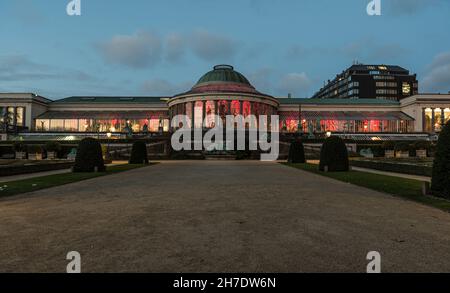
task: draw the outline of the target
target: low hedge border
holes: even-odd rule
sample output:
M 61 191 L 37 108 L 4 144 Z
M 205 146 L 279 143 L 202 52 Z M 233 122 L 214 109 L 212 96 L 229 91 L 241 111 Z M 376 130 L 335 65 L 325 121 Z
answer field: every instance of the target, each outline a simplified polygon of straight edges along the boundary
M 38 164 L 15 166 L 0 166 L 0 177 L 25 174 L 36 173 L 41 172 L 58 170 L 67 169 L 71 168 L 74 164 L 74 162 L 57 162 L 59 163 Z
M 380 162 L 365 160 L 350 160 L 351 167 L 352 166 L 382 171 L 399 173 L 412 175 L 423 176 L 431 177 L 432 173 L 432 167 L 422 166 L 417 165 L 400 163 Z

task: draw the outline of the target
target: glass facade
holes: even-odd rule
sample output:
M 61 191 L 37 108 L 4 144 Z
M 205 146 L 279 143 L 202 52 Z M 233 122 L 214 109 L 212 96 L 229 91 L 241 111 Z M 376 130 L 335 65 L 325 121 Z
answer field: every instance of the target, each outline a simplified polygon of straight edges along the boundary
M 127 132 L 130 127 L 134 133 L 149 132 L 159 132 L 161 129 L 164 133 L 169 131 L 169 119 L 165 118 L 152 118 L 150 119 L 36 119 L 36 131 L 40 131 L 44 132 L 48 131 L 55 132 L 99 132 L 103 133 L 112 132 L 112 133 Z
M 267 104 L 248 101 L 236 100 L 209 100 L 205 101 L 200 101 L 183 103 L 172 106 L 169 111 L 171 115 L 178 114 L 186 114 L 189 118 L 193 117 L 195 128 L 205 128 L 209 129 L 215 127 L 215 122 L 212 115 L 216 115 L 220 117 L 222 121 L 222 125 L 226 125 L 226 115 L 232 115 L 237 116 L 241 114 L 244 118 L 253 115 L 258 119 L 259 115 L 273 115 L 277 113 L 275 107 Z M 185 109 L 185 113 L 179 112 L 175 109 Z M 194 110 L 194 115 L 191 111 L 192 107 Z M 206 123 L 204 126 L 203 123 L 206 118 Z M 247 122 L 246 127 L 249 126 Z
M 349 120 L 327 119 L 319 120 L 321 119 L 303 119 L 299 125 L 299 119 L 286 118 L 280 117 L 280 129 L 282 132 L 291 133 L 299 132 L 299 130 L 304 133 L 323 133 L 327 132 L 350 133 L 405 133 L 414 132 L 414 121 L 408 120 Z
M 440 132 L 442 129 L 443 125 L 449 121 L 450 121 L 450 108 L 427 108 L 423 109 L 423 128 L 424 132 L 432 133 L 435 132 Z

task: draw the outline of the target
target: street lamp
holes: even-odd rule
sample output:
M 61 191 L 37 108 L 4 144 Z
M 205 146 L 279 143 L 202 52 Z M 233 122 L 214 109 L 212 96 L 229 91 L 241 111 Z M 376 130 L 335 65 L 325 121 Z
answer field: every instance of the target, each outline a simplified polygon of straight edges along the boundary
M 105 156 L 105 159 L 108 160 L 110 159 L 109 146 L 110 148 L 110 140 L 112 136 L 112 134 L 113 133 L 109 132 L 106 134 L 108 139 L 107 144 L 107 148 Z

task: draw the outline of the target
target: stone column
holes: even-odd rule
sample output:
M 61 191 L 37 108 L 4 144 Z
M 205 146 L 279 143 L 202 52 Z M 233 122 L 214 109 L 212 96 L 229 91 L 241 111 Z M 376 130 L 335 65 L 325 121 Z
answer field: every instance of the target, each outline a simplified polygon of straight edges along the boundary
M 431 132 L 434 133 L 435 133 L 435 110 L 433 107 L 432 112 L 431 127 Z

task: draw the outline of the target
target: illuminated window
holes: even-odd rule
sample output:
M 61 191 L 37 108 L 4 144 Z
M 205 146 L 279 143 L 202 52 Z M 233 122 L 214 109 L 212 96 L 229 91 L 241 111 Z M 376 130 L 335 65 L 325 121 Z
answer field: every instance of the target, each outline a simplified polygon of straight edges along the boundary
M 62 119 L 52 119 L 50 123 L 50 130 L 53 131 L 59 132 L 64 131 L 64 120 Z
M 202 128 L 203 126 L 203 102 L 201 101 L 197 101 L 196 103 L 195 101 L 194 112 L 194 127 L 197 128 Z
M 206 109 L 206 123 L 205 127 L 210 128 L 214 128 L 215 126 L 214 116 L 215 114 L 215 102 L 213 101 L 207 101 L 205 105 Z
M 446 124 L 449 120 L 450 122 L 450 108 L 446 108 L 445 110 L 444 108 L 444 121 Z
M 64 122 L 64 131 L 73 132 L 77 132 L 79 127 L 78 126 L 78 119 L 66 119 Z
M 24 108 L 22 107 L 17 107 L 16 110 L 16 125 L 19 126 L 24 126 Z
M 36 130 L 39 131 L 47 131 L 49 130 L 50 120 L 46 119 L 37 119 L 36 122 Z
M 231 102 L 231 114 L 235 116 L 240 115 L 240 101 L 235 100 Z
M 188 123 L 187 127 L 190 128 L 191 128 L 191 123 L 193 111 L 193 104 L 189 102 L 190 103 L 186 103 L 185 108 L 185 115 L 190 119 L 186 122 Z
M 403 95 L 409 95 L 411 92 L 411 87 L 409 83 L 404 82 L 402 85 L 402 91 Z
M 440 108 L 436 108 L 435 110 L 434 108 L 434 120 L 435 124 L 434 127 L 435 131 L 441 131 L 442 125 L 442 110 Z
M 428 108 L 424 110 L 424 120 L 425 118 L 424 125 L 424 131 L 427 132 L 432 132 L 433 128 L 432 124 L 433 110 L 430 108 Z

